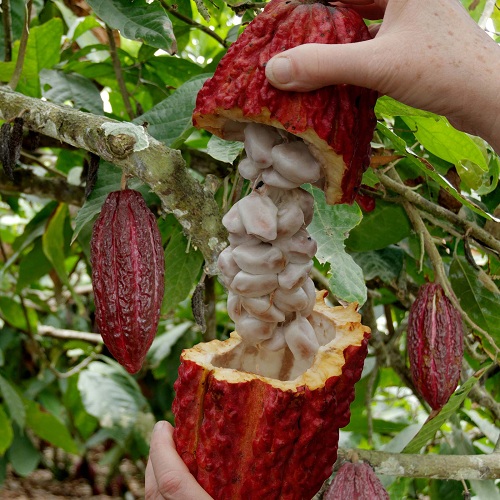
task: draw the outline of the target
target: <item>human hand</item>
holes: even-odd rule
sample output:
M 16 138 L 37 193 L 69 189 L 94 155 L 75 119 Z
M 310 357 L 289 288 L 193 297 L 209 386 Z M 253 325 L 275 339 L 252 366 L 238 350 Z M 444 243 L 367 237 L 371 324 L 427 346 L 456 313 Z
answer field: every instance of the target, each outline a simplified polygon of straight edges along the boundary
M 206 493 L 189 471 L 176 450 L 173 438 L 173 427 L 167 421 L 158 421 L 154 427 L 150 445 L 150 453 L 145 476 L 145 500 L 158 500 L 162 499 L 175 500 L 212 500 L 211 496 Z
M 334 45 L 306 44 L 286 51 L 272 58 L 266 66 L 266 74 L 271 84 L 284 90 L 306 91 L 328 85 L 346 83 L 371 88 L 411 106 L 446 116 L 455 127 L 470 133 L 480 135 L 500 152 L 500 86 L 498 82 L 500 71 L 500 48 L 470 17 L 457 0 L 346 0 L 336 5 L 349 5 L 366 18 L 377 19 L 383 16 L 382 24 L 369 27 L 375 39 L 359 43 Z

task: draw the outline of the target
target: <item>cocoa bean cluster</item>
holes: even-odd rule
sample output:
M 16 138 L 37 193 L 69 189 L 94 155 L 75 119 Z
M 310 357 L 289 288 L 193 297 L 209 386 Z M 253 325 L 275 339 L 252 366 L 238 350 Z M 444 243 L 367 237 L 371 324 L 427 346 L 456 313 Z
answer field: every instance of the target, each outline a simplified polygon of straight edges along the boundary
M 228 289 L 228 314 L 235 323 L 236 330 L 244 341 L 274 351 L 288 346 L 295 358 L 310 358 L 317 352 L 319 345 L 315 332 L 307 317 L 312 313 L 315 302 L 315 287 L 309 275 L 317 248 L 316 242 L 306 230 L 313 217 L 313 197 L 299 186 L 305 183 L 314 183 L 321 179 L 321 168 L 309 151 L 308 146 L 301 140 L 268 126 L 251 123 L 245 127 L 245 149 L 247 157 L 239 163 L 239 171 L 243 177 L 253 182 L 252 192 L 240 200 L 227 212 L 222 221 L 229 233 L 230 245 L 220 254 L 218 262 L 222 281 Z

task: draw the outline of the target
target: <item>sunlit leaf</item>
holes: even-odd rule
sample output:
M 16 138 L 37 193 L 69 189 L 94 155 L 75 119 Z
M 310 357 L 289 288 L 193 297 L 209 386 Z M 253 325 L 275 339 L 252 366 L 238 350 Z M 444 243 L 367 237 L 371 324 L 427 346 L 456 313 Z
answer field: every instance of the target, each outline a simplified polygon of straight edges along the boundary
M 0 393 L 3 399 L 5 405 L 11 418 L 21 429 L 24 428 L 26 417 L 26 411 L 22 399 L 14 388 L 5 378 L 0 375 Z
M 0 405 L 0 456 L 3 456 L 5 452 L 10 446 L 12 443 L 14 436 L 13 430 L 11 422 L 4 409 L 3 405 Z

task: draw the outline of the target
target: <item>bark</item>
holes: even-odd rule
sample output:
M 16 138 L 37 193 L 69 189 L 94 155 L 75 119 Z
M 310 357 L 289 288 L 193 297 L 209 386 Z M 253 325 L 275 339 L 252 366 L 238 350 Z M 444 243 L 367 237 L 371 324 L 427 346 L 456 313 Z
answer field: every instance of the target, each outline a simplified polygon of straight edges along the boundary
M 191 240 L 204 255 L 207 274 L 216 274 L 216 263 L 219 252 L 226 246 L 227 234 L 221 222 L 221 213 L 212 193 L 191 176 L 179 151 L 169 148 L 146 133 L 143 127 L 117 121 L 22 95 L 4 87 L 0 91 L 0 119 L 9 120 L 21 115 L 27 128 L 75 147 L 89 151 L 118 166 L 128 175 L 136 177 L 148 184 L 161 200 L 165 210 L 174 214 Z

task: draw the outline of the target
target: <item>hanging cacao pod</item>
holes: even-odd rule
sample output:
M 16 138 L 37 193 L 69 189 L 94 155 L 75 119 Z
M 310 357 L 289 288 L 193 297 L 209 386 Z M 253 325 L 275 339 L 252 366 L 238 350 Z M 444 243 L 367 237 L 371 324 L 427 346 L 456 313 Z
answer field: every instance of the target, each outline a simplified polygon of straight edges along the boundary
M 308 92 L 290 92 L 277 89 L 269 84 L 265 75 L 265 65 L 274 55 L 304 43 L 342 44 L 364 41 L 371 37 L 361 17 L 354 10 L 307 0 L 272 0 L 266 7 L 247 27 L 220 62 L 213 77 L 206 82 L 198 95 L 193 120 L 195 126 L 205 129 L 220 137 L 231 140 L 243 140 L 243 126 L 249 122 L 262 123 L 288 132 L 303 139 L 324 171 L 324 189 L 328 203 L 352 203 L 359 188 L 362 174 L 370 164 L 370 144 L 376 123 L 374 107 L 378 95 L 375 91 L 351 85 L 335 85 Z
M 350 404 L 354 397 L 354 384 L 359 380 L 367 350 L 369 329 L 360 324 L 360 316 L 353 303 L 348 307 L 329 307 L 323 302 L 327 292 L 318 292 L 316 308 L 309 318 L 321 345 L 311 366 L 307 366 L 292 356 L 289 350 L 283 348 L 275 352 L 245 344 L 236 332 L 227 340 L 200 344 L 183 352 L 177 381 L 174 386 L 176 396 L 172 408 L 176 423 L 174 438 L 178 452 L 202 486 L 215 500 L 260 499 L 302 500 L 312 498 L 330 474 L 337 454 L 339 428 L 344 427 L 350 420 Z
M 332 483 L 328 488 L 324 496 L 324 500 L 389 500 L 389 495 L 369 464 L 361 462 L 354 463 L 346 462 L 338 470 Z
M 416 299 L 409 310 L 407 334 L 407 347 L 412 377 L 416 389 L 433 410 L 439 410 L 448 400 L 456 388 L 459 381 L 464 348 L 463 343 L 464 334 L 461 315 L 446 296 L 441 285 L 437 283 L 428 283 L 421 286 Z
M 156 335 L 164 289 L 164 254 L 160 234 L 155 217 L 147 206 L 142 196 L 138 191 L 127 189 L 110 193 L 104 203 L 99 216 L 94 224 L 91 242 L 92 283 L 94 291 L 96 324 L 106 346 L 117 361 L 130 373 L 136 373 L 141 367 L 148 350 Z

